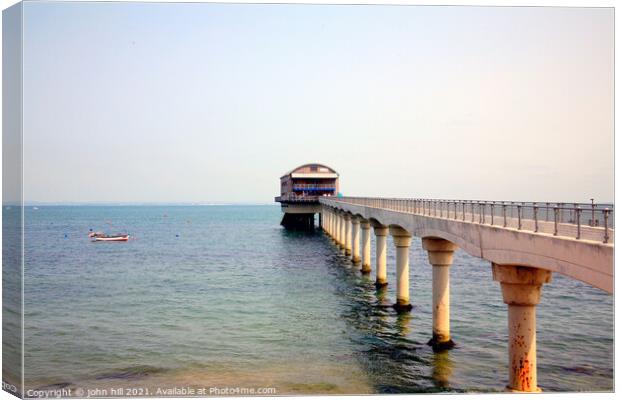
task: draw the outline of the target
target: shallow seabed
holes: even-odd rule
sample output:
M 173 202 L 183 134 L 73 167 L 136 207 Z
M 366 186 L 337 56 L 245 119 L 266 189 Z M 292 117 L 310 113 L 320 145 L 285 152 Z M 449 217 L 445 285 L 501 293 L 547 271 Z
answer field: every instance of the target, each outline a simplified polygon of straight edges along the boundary
M 457 347 L 447 352 L 435 353 L 426 345 L 431 333 L 431 270 L 419 239 L 413 239 L 410 257 L 412 313 L 401 314 L 381 305 L 394 303 L 394 248 L 390 240 L 388 256 L 389 286 L 383 291 L 375 290 L 373 275 L 362 276 L 323 233 L 288 232 L 279 227 L 280 209 L 274 206 L 112 207 L 50 207 L 26 210 L 25 337 L 26 389 L 82 388 L 86 389 L 204 387 L 276 388 L 277 394 L 327 393 L 384 393 L 502 391 L 507 379 L 507 314 L 498 283 L 492 280 L 490 264 L 458 250 L 451 272 L 452 334 Z M 557 274 L 545 288 L 538 310 L 538 384 L 546 391 L 610 391 L 613 387 L 613 296 Z M 126 230 L 136 238 L 126 243 L 91 243 L 86 236 L 89 229 Z

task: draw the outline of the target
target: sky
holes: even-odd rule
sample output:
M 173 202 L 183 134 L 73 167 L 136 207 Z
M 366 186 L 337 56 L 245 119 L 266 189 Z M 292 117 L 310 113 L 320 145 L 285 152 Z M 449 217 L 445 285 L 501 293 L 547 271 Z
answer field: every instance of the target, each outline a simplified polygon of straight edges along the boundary
M 24 199 L 33 202 L 269 202 L 279 193 L 279 176 L 304 162 L 323 162 L 338 171 L 343 195 L 531 201 L 613 201 L 613 10 L 606 8 L 380 6 L 25 2 L 24 6 L 23 91 Z

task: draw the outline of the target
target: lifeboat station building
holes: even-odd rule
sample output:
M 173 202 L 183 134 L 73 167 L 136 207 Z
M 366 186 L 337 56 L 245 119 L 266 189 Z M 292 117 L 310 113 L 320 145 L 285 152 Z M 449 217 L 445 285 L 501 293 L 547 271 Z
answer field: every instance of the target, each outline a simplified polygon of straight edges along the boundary
M 275 198 L 275 201 L 280 203 L 284 214 L 281 224 L 286 228 L 299 229 L 312 229 L 314 226 L 314 215 L 318 212 L 320 217 L 320 213 L 319 198 L 323 196 L 337 196 L 339 192 L 339 174 L 333 169 L 325 165 L 316 163 L 311 163 L 302 165 L 284 174 L 280 179 L 281 195 Z

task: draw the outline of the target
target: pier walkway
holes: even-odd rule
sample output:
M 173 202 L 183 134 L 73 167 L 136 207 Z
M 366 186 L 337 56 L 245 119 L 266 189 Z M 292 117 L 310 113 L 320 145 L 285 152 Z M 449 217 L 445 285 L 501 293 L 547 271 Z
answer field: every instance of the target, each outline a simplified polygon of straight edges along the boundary
M 365 274 L 372 272 L 370 230 L 371 226 L 376 237 L 375 269 L 377 286 L 387 285 L 386 246 L 388 233 L 392 236 L 396 251 L 396 309 L 401 313 L 411 309 L 409 293 L 409 247 L 413 236 L 421 238 L 433 269 L 433 333 L 429 343 L 435 350 L 446 349 L 454 345 L 450 335 L 450 283 L 449 268 L 452 264 L 454 251 L 459 248 L 471 255 L 490 261 L 493 279 L 500 283 L 504 302 L 508 305 L 509 367 L 508 390 L 529 392 L 538 391 L 536 361 L 536 310 L 543 284 L 550 282 L 554 271 L 578 280 L 613 294 L 613 258 L 614 248 L 613 205 L 473 201 L 421 199 L 397 199 L 323 196 L 320 200 L 320 226 Z

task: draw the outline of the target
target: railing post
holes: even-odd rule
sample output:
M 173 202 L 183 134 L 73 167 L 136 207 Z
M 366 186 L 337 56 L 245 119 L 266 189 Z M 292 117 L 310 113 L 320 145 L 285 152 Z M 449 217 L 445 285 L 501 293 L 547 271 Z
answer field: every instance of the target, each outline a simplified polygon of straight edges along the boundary
M 462 204 L 463 213 L 462 216 L 462 220 L 465 221 L 466 205 L 466 204 L 464 201 Z
M 534 205 L 533 209 L 535 225 L 535 229 L 534 232 L 538 232 L 538 206 Z
M 573 213 L 576 220 L 577 211 L 575 210 L 579 207 L 578 203 L 572 203 L 574 204 Z M 576 223 L 576 222 L 577 221 L 573 222 Z
M 494 223 L 494 203 L 491 203 L 490 207 L 491 211 L 491 224 L 493 227 Z
M 506 227 L 507 225 L 506 205 L 507 204 L 502 204 L 503 214 L 503 227 Z
M 559 209 L 556 205 L 556 207 L 554 207 L 554 236 L 557 236 L 558 232 L 559 216 Z
M 475 221 L 475 214 L 474 210 L 475 204 L 472 200 L 471 206 L 472 210 L 472 215 L 471 222 L 474 223 Z
M 575 215 L 577 222 L 577 232 L 576 239 L 580 239 L 581 233 L 581 223 L 580 219 L 581 209 L 582 208 L 578 207 L 573 211 L 575 211 Z
M 604 216 L 604 238 L 603 243 L 608 243 L 609 237 L 609 229 L 608 225 L 609 213 L 609 208 L 605 208 L 603 212 Z
M 517 205 L 518 221 L 518 230 L 521 230 L 522 226 L 521 215 L 521 211 L 522 207 L 521 205 Z

